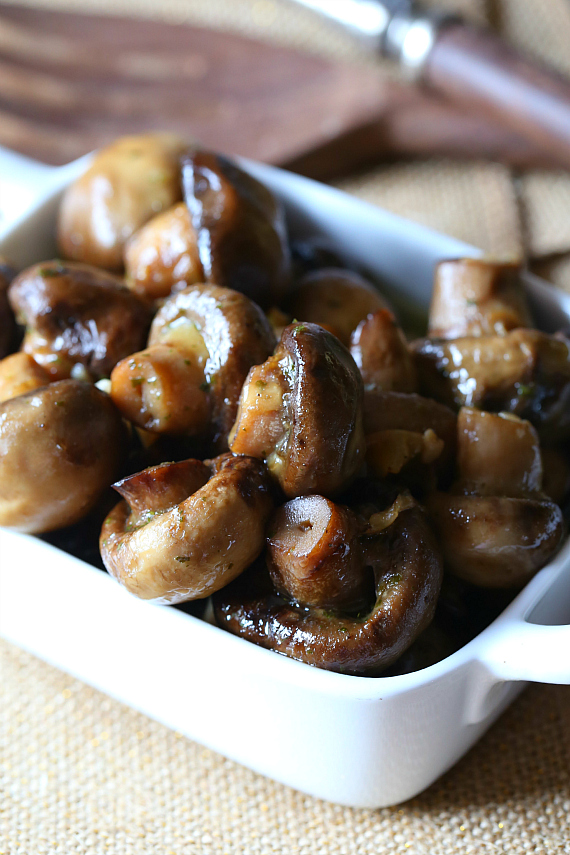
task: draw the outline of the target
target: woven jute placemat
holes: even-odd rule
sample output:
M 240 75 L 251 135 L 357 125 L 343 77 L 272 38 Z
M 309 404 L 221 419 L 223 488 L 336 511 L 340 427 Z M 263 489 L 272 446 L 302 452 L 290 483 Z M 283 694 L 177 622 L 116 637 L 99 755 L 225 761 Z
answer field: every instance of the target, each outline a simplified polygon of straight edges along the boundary
M 172 732 L 8 644 L 0 642 L 0 855 L 56 853 L 63 855 L 155 855 L 207 853 L 300 853 L 304 855 L 369 855 L 387 852 L 445 855 L 452 853 L 570 853 L 570 688 L 537 686 L 528 689 L 465 759 L 425 793 L 403 806 L 379 810 L 355 810 L 323 803 L 261 777 Z M 431 162 L 385 166 L 341 182 L 347 191 L 499 254 L 525 254 L 555 282 L 570 290 L 570 176 L 535 173 L 516 177 L 500 165 Z M 355 62 L 371 62 L 337 31 L 277 0 L 85 0 L 35 0 L 27 5 L 156 17 L 172 21 L 188 21 L 236 31 Z M 460 9 L 475 20 L 490 22 L 524 48 L 570 72 L 570 3 L 566 0 L 449 0 L 447 6 Z

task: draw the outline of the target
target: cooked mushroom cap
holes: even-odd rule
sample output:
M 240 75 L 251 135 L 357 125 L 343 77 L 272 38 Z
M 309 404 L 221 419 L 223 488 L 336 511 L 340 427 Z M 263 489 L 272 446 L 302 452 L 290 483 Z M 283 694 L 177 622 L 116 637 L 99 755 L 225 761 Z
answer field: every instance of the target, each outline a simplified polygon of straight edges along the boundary
M 349 674 L 364 675 L 378 674 L 399 657 L 430 623 L 433 617 L 442 579 L 442 563 L 438 548 L 423 511 L 417 506 L 400 511 L 390 525 L 378 534 L 372 535 L 367 545 L 367 562 L 372 569 L 376 580 L 376 603 L 370 612 L 362 617 L 334 614 L 321 609 L 296 606 L 276 595 L 265 569 L 258 566 L 214 596 L 215 617 L 219 625 L 230 632 L 262 646 L 318 667 Z
M 207 282 L 242 292 L 264 308 L 278 304 L 289 283 L 290 271 L 290 258 L 283 207 L 273 194 L 263 185 L 224 157 L 205 151 L 193 151 L 182 157 L 182 171 L 185 200 L 191 214 L 198 241 L 199 256 Z
M 362 426 L 362 379 L 350 354 L 335 336 L 315 324 L 303 323 L 286 326 L 276 353 L 264 364 L 252 369 L 244 386 L 237 419 L 230 436 L 230 448 L 236 453 L 252 454 L 266 460 L 269 468 L 288 498 L 317 493 L 328 497 L 338 492 L 349 483 L 364 461 L 364 438 Z
M 442 261 L 437 265 L 429 319 L 429 336 L 450 339 L 465 336 L 501 334 L 516 328 L 533 326 L 529 308 L 521 279 L 520 263 L 513 262 L 501 262 L 488 259 L 465 258 Z
M 86 265 L 70 262 L 49 261 L 32 266 L 18 275 L 9 288 L 9 298 L 19 320 L 27 329 L 23 344 L 24 351 L 29 354 L 56 379 L 69 378 L 72 367 L 78 363 L 83 364 L 93 379 L 108 377 L 115 364 L 122 358 L 144 346 L 150 321 L 150 311 L 140 299 L 126 288 L 120 279 L 106 272 Z
M 103 560 L 110 573 L 132 593 L 144 599 L 165 603 L 175 603 L 209 596 L 235 578 L 254 561 L 263 548 L 265 526 L 273 506 L 268 487 L 267 475 L 262 464 L 252 458 L 227 456 L 212 462 L 209 481 L 207 469 L 198 460 L 166 465 L 142 473 L 117 486 L 132 505 L 123 500 L 109 515 L 102 528 L 100 542 Z M 180 472 L 180 466 L 189 463 L 188 471 Z M 175 482 L 174 487 L 169 483 L 171 476 Z M 145 502 L 149 510 L 145 518 Z
M 416 391 L 417 382 L 413 357 L 405 338 L 392 313 L 386 309 L 382 309 L 362 320 L 352 334 L 350 341 L 350 351 L 361 373 L 366 389 L 372 389 L 410 393 Z
M 534 424 L 542 438 L 562 439 L 570 435 L 570 340 L 531 329 L 518 329 L 504 335 L 469 337 L 448 341 L 431 341 L 426 339 L 415 343 L 416 363 L 422 392 L 450 406 L 469 406 L 496 412 L 511 412 Z
M 124 455 L 126 440 L 122 421 L 109 397 L 91 385 L 72 380 L 57 382 L 0 404 L 0 524 L 23 532 L 40 533 L 67 526 L 81 519 L 93 506 L 101 493 L 115 478 Z
M 125 247 L 125 273 L 128 286 L 143 296 L 154 299 L 167 297 L 171 292 L 202 281 L 204 276 L 198 253 L 197 238 L 187 206 L 183 202 L 154 217 L 132 236 Z
M 546 497 L 524 498 L 461 496 L 433 493 L 428 500 L 428 509 L 435 526 L 448 569 L 460 578 L 477 585 L 494 588 L 521 587 L 554 555 L 560 544 L 565 530 L 561 509 Z
M 171 296 L 156 315 L 151 327 L 149 345 L 171 344 L 183 351 L 188 347 L 188 358 L 194 360 L 196 348 L 205 352 L 205 360 L 203 364 L 204 384 L 211 399 L 212 412 L 211 423 L 213 439 L 220 448 L 227 448 L 227 436 L 236 417 L 240 393 L 250 367 L 264 361 L 274 349 L 275 341 L 271 327 L 266 317 L 259 307 L 244 295 L 230 289 L 211 285 L 196 285 L 187 288 Z
M 286 307 L 293 317 L 299 321 L 305 321 L 321 325 L 334 334 L 348 347 L 351 334 L 368 315 L 383 309 L 389 309 L 387 302 L 372 285 L 357 273 L 342 269 L 326 268 L 307 275 L 297 283 L 287 300 Z
M 173 206 L 182 196 L 179 159 L 187 144 L 175 135 L 162 133 L 152 133 L 136 136 L 123 137 L 99 151 L 88 170 L 67 189 L 61 202 L 58 227 L 58 241 L 61 252 L 67 258 L 95 265 L 106 269 L 120 271 L 123 266 L 123 249 L 127 240 L 154 215 Z

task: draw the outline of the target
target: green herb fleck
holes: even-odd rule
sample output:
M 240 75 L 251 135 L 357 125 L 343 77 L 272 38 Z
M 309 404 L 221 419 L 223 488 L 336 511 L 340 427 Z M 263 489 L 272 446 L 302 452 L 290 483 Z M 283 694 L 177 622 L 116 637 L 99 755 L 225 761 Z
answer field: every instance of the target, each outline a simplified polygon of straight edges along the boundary
M 210 383 L 206 381 L 202 382 L 204 383 L 201 383 L 199 388 L 200 390 L 201 391 L 206 393 L 210 391 Z
M 142 385 L 144 381 L 144 378 L 140 377 L 135 377 L 137 378 L 131 378 L 131 385 L 135 388 L 136 388 Z
M 528 397 L 532 395 L 534 390 L 534 384 L 528 384 L 517 383 L 517 393 L 519 397 Z
M 174 559 L 179 563 L 188 563 L 191 561 L 191 557 L 187 556 L 178 556 Z

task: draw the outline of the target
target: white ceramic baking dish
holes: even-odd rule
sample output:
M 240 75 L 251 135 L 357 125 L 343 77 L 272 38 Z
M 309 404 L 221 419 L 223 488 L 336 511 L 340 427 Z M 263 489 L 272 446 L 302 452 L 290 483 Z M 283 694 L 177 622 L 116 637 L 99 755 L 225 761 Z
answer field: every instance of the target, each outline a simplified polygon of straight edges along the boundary
M 570 626 L 559 625 L 570 620 L 570 542 L 523 590 L 501 616 L 469 644 L 439 663 L 416 673 L 388 678 L 359 678 L 320 671 L 262 649 L 178 610 L 150 605 L 129 595 L 105 574 L 32 537 L 4 531 L 0 531 L 0 633 L 9 640 L 166 725 L 259 772 L 312 795 L 351 806 L 380 807 L 408 800 L 435 780 L 470 748 L 528 681 L 570 683 Z M 477 250 L 310 181 L 266 166 L 248 164 L 248 168 L 285 200 L 293 230 L 324 234 L 344 253 L 424 309 L 428 303 L 434 262 L 442 257 L 477 254 Z M 19 217 L 0 234 L 0 251 L 21 266 L 52 256 L 55 211 L 60 190 L 85 168 L 85 160 L 54 170 L 2 150 L 0 154 L 0 206 L 9 218 L 16 210 Z M 570 296 L 558 293 L 534 277 L 526 283 L 540 323 L 546 330 L 570 324 Z

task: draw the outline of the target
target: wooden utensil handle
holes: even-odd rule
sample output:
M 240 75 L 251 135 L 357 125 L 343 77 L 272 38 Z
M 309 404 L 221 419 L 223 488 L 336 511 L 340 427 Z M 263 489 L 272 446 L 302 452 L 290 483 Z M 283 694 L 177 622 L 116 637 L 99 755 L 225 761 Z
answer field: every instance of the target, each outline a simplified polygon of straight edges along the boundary
M 443 28 L 430 54 L 424 70 L 424 79 L 427 84 L 455 101 L 488 116 L 539 144 L 570 166 L 570 82 L 555 71 L 542 67 L 524 57 L 490 32 L 455 24 Z

